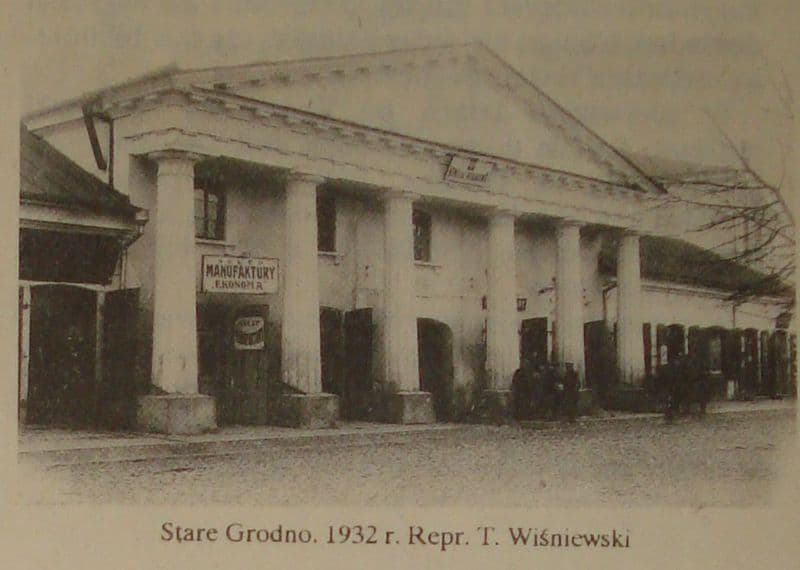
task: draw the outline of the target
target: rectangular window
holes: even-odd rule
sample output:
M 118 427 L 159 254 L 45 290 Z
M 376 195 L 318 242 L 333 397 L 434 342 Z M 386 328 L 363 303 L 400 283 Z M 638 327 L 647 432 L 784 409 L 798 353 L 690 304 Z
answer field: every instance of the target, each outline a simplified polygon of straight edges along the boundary
M 431 216 L 426 212 L 414 209 L 412 214 L 413 228 L 413 235 L 414 257 L 414 261 L 431 262 Z
M 195 234 L 197 238 L 216 240 L 223 240 L 225 227 L 225 207 L 224 194 L 221 188 L 206 181 L 196 179 L 195 183 L 194 200 Z
M 317 199 L 317 227 L 318 251 L 323 252 L 336 252 L 336 203 L 334 197 L 326 194 L 318 194 Z

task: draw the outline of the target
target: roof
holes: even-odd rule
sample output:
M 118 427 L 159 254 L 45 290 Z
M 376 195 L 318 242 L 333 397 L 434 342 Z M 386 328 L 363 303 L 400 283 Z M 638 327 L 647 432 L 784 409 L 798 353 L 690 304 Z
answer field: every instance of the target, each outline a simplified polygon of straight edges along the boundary
M 793 295 L 792 289 L 779 281 L 776 276 L 765 274 L 725 258 L 711 251 L 679 239 L 653 236 L 642 236 L 640 241 L 641 273 L 643 278 L 651 280 L 703 287 L 725 291 L 732 294 L 762 296 L 782 296 Z M 608 240 L 604 242 L 599 258 L 599 271 L 605 275 L 617 275 L 615 245 Z
M 627 151 L 627 156 L 643 171 L 652 178 L 668 186 L 685 184 L 738 187 L 760 187 L 751 175 L 750 177 L 743 169 L 728 165 L 719 165 L 701 164 L 688 161 L 671 159 L 640 153 Z
M 110 186 L 81 167 L 41 138 L 22 127 L 20 135 L 20 200 L 87 211 L 92 213 L 116 216 L 132 222 L 140 209 L 132 205 L 127 196 L 110 188 Z
M 184 70 L 172 67 L 85 96 L 27 116 L 26 120 L 36 121 L 40 126 L 47 114 L 91 100 L 101 109 L 123 100 L 166 89 L 213 90 L 222 95 L 242 95 L 266 102 L 290 107 L 300 112 L 309 111 L 312 100 L 316 111 L 333 119 L 381 129 L 404 136 L 419 136 L 427 141 L 468 149 L 472 152 L 508 158 L 545 168 L 551 168 L 609 181 L 639 190 L 660 193 L 664 190 L 637 165 L 551 98 L 524 76 L 482 43 L 469 43 L 397 50 L 373 53 Z M 550 130 L 549 142 L 533 137 L 533 129 L 522 129 L 519 121 L 506 121 L 516 136 L 486 137 L 486 129 L 476 127 L 478 135 L 469 130 L 476 123 L 474 114 L 447 123 L 450 129 L 437 127 L 438 109 L 461 110 L 460 100 L 448 107 L 447 97 L 456 92 L 451 86 L 426 96 L 431 105 L 403 105 L 385 108 L 386 97 L 397 103 L 397 89 L 406 89 L 406 96 L 428 86 L 408 78 L 394 89 L 371 91 L 352 86 L 341 91 L 344 82 L 363 81 L 367 78 L 380 75 L 382 81 L 397 80 L 397 74 L 433 66 L 434 76 L 452 72 L 457 62 L 470 62 L 493 93 L 507 97 L 503 103 L 491 102 L 492 113 L 507 118 L 518 111 L 513 102 L 520 103 L 519 112 Z M 539 161 L 543 157 L 558 161 L 567 150 L 575 155 L 576 171 Z M 364 99 L 372 95 L 371 105 L 352 102 L 352 92 Z M 288 86 L 297 80 L 304 81 L 299 95 Z M 477 103 L 475 93 L 462 107 L 468 109 Z M 466 143 L 450 140 L 453 128 Z M 603 177 L 586 172 L 595 168 L 607 173 Z M 582 160 L 592 160 L 594 167 L 587 166 Z M 250 95 L 255 90 L 261 92 L 262 97 Z

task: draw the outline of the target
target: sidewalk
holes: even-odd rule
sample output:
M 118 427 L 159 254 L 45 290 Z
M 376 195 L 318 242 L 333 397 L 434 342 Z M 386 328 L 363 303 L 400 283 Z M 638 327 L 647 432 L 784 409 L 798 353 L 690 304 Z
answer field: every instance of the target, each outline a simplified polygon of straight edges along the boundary
M 399 425 L 362 422 L 348 422 L 331 429 L 302 429 L 271 426 L 235 426 L 225 427 L 211 433 L 185 436 L 115 432 L 99 432 L 41 428 L 20 428 L 18 453 L 20 461 L 49 465 L 58 465 L 99 462 L 130 461 L 197 455 L 225 455 L 258 451 L 274 446 L 300 447 L 321 441 L 328 441 L 333 445 L 388 443 L 397 437 L 416 433 L 430 437 L 445 432 L 470 429 L 473 424 Z M 786 410 L 795 410 L 795 400 L 764 400 L 752 402 L 712 402 L 706 411 L 710 414 L 741 413 Z M 604 412 L 601 417 L 580 417 L 579 423 L 661 418 L 662 414 L 652 413 Z M 558 422 L 532 422 L 528 427 L 556 426 Z

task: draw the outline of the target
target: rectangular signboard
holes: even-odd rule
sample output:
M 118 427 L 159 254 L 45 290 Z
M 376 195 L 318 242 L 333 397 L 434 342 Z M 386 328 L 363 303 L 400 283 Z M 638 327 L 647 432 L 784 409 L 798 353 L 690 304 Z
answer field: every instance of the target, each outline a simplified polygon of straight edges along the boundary
M 271 258 L 261 258 L 214 255 L 204 255 L 202 259 L 202 291 L 212 293 L 261 294 L 274 293 L 278 292 L 278 260 Z
M 445 173 L 444 178 L 446 180 L 484 187 L 487 183 L 489 174 L 492 166 L 490 163 L 474 159 L 454 155 L 451 160 Z

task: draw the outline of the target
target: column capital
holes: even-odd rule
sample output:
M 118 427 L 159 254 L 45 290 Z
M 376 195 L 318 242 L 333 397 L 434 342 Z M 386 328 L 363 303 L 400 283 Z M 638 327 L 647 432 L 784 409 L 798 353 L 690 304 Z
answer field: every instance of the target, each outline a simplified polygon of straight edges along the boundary
M 624 238 L 629 237 L 637 237 L 635 238 L 641 237 L 642 233 L 641 231 L 635 228 L 620 228 L 617 235 Z
M 579 228 L 584 226 L 586 224 L 582 221 L 571 218 L 560 218 L 556 220 L 556 225 L 558 228 L 577 227 Z
M 198 153 L 188 151 L 173 149 L 154 151 L 147 154 L 148 159 L 161 163 L 168 160 L 189 162 L 194 163 L 203 160 L 204 156 Z
M 491 206 L 486 209 L 486 216 L 489 218 L 504 218 L 511 217 L 516 219 L 520 213 L 515 210 L 510 208 L 494 206 Z
M 386 201 L 395 199 L 402 200 L 415 201 L 420 198 L 420 195 L 414 192 L 399 188 L 393 187 L 385 187 L 383 190 L 383 200 Z
M 203 155 L 187 151 L 177 150 L 164 150 L 148 153 L 148 158 L 156 162 L 158 166 L 158 170 L 159 174 L 166 174 L 194 176 L 194 164 L 204 158 Z
M 296 170 L 289 170 L 286 174 L 286 179 L 287 183 L 305 183 L 310 184 L 316 187 L 324 183 L 326 179 L 319 175 Z

